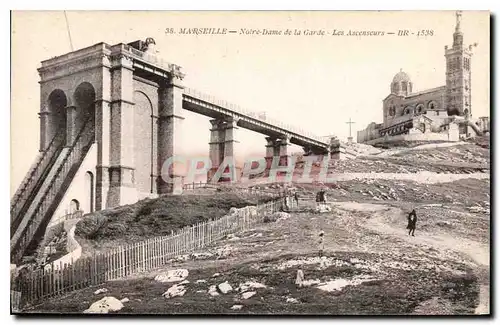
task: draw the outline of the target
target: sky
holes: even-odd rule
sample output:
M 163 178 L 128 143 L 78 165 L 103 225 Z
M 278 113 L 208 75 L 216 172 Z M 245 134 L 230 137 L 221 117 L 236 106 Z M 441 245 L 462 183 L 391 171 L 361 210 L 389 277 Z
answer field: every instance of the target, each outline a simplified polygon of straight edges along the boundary
M 455 23 L 455 11 L 337 12 L 148 12 L 144 11 L 128 12 L 121 11 L 89 12 L 68 11 L 67 16 L 74 50 L 102 42 L 110 44 L 127 43 L 148 37 L 155 39 L 159 56 L 168 61 L 182 66 L 186 74 L 184 85 L 237 104 L 252 111 L 265 111 L 267 115 L 312 132 L 319 136 L 334 135 L 344 140 L 349 134 L 348 121 L 351 117 L 353 136 L 371 122 L 382 122 L 382 101 L 388 94 L 393 76 L 402 69 L 410 75 L 414 92 L 445 85 L 444 45 L 451 46 Z M 14 11 L 12 15 L 11 142 L 11 192 L 15 191 L 37 155 L 39 144 L 39 121 L 40 97 L 38 68 L 42 60 L 70 52 L 71 48 L 64 12 Z M 472 113 L 474 117 L 489 116 L 489 60 L 489 12 L 465 11 L 462 16 L 462 28 L 465 44 L 477 43 L 472 61 Z M 219 35 L 169 35 L 164 30 L 195 27 L 227 28 L 233 30 L 247 29 L 336 30 L 377 30 L 397 32 L 405 28 L 412 31 L 432 30 L 434 35 L 425 37 L 409 36 L 325 36 Z M 208 154 L 209 129 L 210 125 L 208 118 L 187 112 L 186 126 L 195 131 L 187 141 L 192 152 Z M 264 155 L 265 136 L 240 129 L 240 142 L 245 152 Z M 301 150 L 294 146 L 291 151 Z

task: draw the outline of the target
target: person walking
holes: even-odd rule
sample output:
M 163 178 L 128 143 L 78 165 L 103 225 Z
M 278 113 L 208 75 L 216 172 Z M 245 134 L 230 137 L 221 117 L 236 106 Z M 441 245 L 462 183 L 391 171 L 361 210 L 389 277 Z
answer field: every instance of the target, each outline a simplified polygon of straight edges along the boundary
M 294 199 L 296 203 L 297 208 L 299 204 L 299 198 L 298 193 L 296 190 L 294 193 Z
M 408 216 L 408 222 L 407 229 L 409 229 L 408 235 L 410 235 L 414 236 L 414 234 L 416 227 L 417 218 L 416 214 L 415 209 L 413 209 Z

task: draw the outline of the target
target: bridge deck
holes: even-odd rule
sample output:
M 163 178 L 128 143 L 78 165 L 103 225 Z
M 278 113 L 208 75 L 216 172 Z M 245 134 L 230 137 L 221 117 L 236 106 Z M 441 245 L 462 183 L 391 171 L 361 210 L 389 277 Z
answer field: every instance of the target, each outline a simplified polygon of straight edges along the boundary
M 224 101 L 190 88 L 184 88 L 183 108 L 212 118 L 222 118 L 228 116 L 238 118 L 238 126 L 244 128 L 269 136 L 274 137 L 286 136 L 290 137 L 290 142 L 297 145 L 314 147 L 323 149 L 327 149 L 330 145 L 324 139 L 316 136 L 311 133 L 276 120 L 265 117 L 260 117 L 257 113 L 245 110 L 237 105 Z

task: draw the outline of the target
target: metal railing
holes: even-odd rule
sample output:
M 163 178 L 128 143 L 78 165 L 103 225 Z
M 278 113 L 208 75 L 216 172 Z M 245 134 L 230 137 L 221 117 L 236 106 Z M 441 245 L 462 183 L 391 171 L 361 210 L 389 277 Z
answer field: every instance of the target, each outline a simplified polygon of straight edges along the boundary
M 63 160 L 57 171 L 52 179 L 46 179 L 50 183 L 40 200 L 33 214 L 31 215 L 26 214 L 11 240 L 11 255 L 14 261 L 19 260 L 35 234 L 39 227 L 42 223 L 49 209 L 52 205 L 62 186 L 64 181 L 75 165 L 80 164 L 87 152 L 90 146 L 94 141 L 95 137 L 95 133 L 93 120 L 90 116 L 86 121 Z
M 153 64 L 160 67 L 164 68 L 169 71 L 173 72 L 173 71 L 181 73 L 181 67 L 175 64 L 173 64 L 155 55 L 138 50 L 129 45 L 123 44 L 123 49 L 127 51 L 135 57 Z
M 48 148 L 39 155 L 22 182 L 11 201 L 11 225 L 17 219 L 21 210 L 34 189 L 40 178 L 48 166 L 53 157 L 58 151 L 64 139 L 64 134 L 60 128 L 49 144 Z
M 323 137 L 317 136 L 310 132 L 305 130 L 283 122 L 276 119 L 265 116 L 266 117 L 260 116 L 263 114 L 253 111 L 247 110 L 237 105 L 224 100 L 219 99 L 213 96 L 205 94 L 197 90 L 190 88 L 186 87 L 184 90 L 184 94 L 191 97 L 201 100 L 208 103 L 213 104 L 240 114 L 282 129 L 286 131 L 294 133 L 301 136 L 315 140 L 326 145 L 328 144 Z

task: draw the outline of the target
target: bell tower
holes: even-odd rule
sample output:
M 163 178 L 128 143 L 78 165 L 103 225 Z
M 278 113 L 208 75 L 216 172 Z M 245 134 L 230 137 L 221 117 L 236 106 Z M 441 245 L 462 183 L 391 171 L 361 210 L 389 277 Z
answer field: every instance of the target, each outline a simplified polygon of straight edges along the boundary
M 463 41 L 463 35 L 460 24 L 461 24 L 462 13 L 459 10 L 456 14 L 456 22 L 455 31 L 453 35 L 453 44 L 451 48 L 445 45 L 446 71 L 446 106 L 449 115 L 455 115 L 471 117 L 471 68 L 472 46 L 465 47 Z

